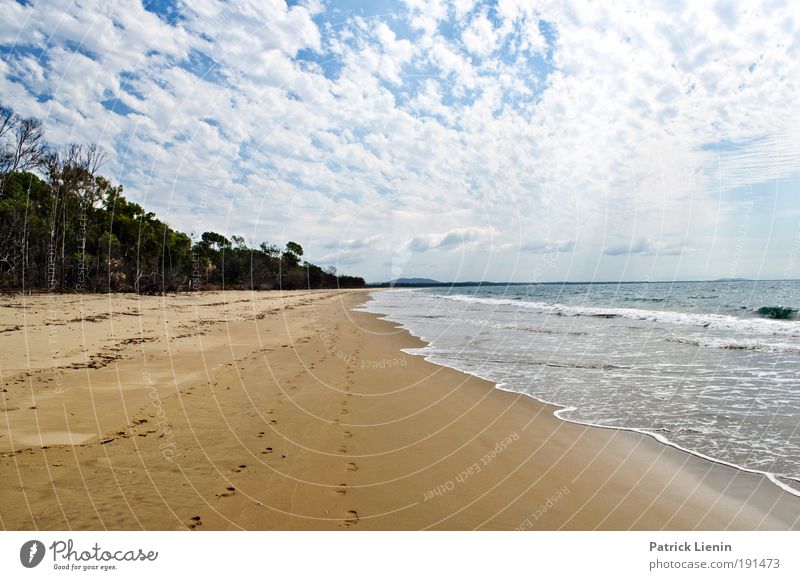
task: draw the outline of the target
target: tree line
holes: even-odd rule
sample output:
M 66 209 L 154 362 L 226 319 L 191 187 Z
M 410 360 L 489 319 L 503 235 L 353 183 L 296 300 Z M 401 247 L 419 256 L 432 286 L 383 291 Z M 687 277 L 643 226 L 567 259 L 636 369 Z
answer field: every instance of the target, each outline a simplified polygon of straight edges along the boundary
M 97 145 L 71 144 L 57 149 L 46 143 L 41 119 L 21 117 L 10 108 L 0 105 L 0 289 L 38 290 L 68 292 L 127 291 L 150 294 L 223 288 L 250 289 L 350 288 L 364 286 L 364 278 L 338 275 L 334 267 L 325 269 L 302 260 L 303 248 L 291 241 L 282 248 L 265 242 L 254 248 L 247 245 L 241 236 L 226 237 L 216 232 L 205 232 L 197 239 L 173 229 L 140 206 L 124 198 L 122 185 L 115 185 L 99 173 L 107 154 Z

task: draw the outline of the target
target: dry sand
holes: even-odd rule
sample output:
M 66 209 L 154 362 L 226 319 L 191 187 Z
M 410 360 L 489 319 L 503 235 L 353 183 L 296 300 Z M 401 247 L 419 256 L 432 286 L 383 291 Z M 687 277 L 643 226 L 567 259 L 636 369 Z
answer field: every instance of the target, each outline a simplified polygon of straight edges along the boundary
M 423 343 L 375 315 L 351 310 L 368 297 L 363 291 L 301 293 L 227 292 L 165 297 L 109 296 L 19 296 L 0 299 L 0 528 L 8 529 L 555 529 L 787 529 L 800 527 L 800 499 L 784 492 L 762 477 L 705 461 L 635 433 L 568 424 L 553 417 L 553 408 L 523 396 L 500 391 L 488 382 L 401 352 Z

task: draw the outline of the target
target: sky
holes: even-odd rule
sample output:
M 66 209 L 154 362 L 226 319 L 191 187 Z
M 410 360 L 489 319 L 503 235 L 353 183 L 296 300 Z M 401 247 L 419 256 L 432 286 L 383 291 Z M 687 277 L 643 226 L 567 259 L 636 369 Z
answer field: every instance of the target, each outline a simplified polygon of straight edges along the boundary
M 376 282 L 406 276 L 443 280 L 546 281 L 714 279 L 724 277 L 800 279 L 800 3 L 788 0 L 717 2 L 459 0 L 291 1 L 276 0 L 0 1 L 0 102 L 23 115 L 42 118 L 51 144 L 98 143 L 111 154 L 102 172 L 124 186 L 126 195 L 174 227 L 197 236 L 207 230 L 244 237 L 250 244 L 300 242 L 309 261 Z

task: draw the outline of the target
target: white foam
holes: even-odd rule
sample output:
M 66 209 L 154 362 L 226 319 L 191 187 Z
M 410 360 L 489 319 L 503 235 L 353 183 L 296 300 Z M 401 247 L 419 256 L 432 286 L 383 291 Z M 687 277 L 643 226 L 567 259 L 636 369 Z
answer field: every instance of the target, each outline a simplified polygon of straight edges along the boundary
M 744 350 L 766 352 L 800 354 L 800 344 L 796 344 L 781 342 L 773 342 L 751 339 L 727 339 L 719 337 L 699 337 L 671 336 L 666 338 L 667 341 L 691 345 L 708 348 L 716 348 L 734 350 Z
M 429 345 L 421 349 L 402 349 L 404 353 L 414 356 L 421 356 L 427 361 L 440 366 L 453 369 L 489 382 L 493 382 L 498 390 L 526 396 L 536 401 L 556 408 L 553 413 L 555 417 L 564 422 L 598 428 L 633 432 L 654 438 L 661 443 L 702 459 L 736 469 L 745 472 L 767 477 L 771 482 L 790 494 L 800 497 L 800 489 L 796 489 L 783 482 L 779 479 L 780 475 L 746 467 L 719 459 L 682 446 L 657 433 L 642 429 L 616 426 L 612 426 L 566 418 L 564 414 L 577 411 L 577 407 L 571 406 L 565 407 L 553 402 L 542 399 L 522 390 L 518 390 L 508 387 L 506 383 L 497 383 L 492 379 L 469 370 L 444 363 L 435 356 L 435 348 Z M 409 333 L 415 336 L 411 330 L 401 324 Z M 422 341 L 425 337 L 418 336 Z
M 765 334 L 792 337 L 800 337 L 800 325 L 789 321 L 753 318 L 741 318 L 720 314 L 678 312 L 674 311 L 627 308 L 584 306 L 574 306 L 559 304 L 551 304 L 533 301 L 524 301 L 476 297 L 461 295 L 436 295 L 437 298 L 494 306 L 510 306 L 535 310 L 542 313 L 570 316 L 616 317 L 637 320 L 716 329 L 745 334 Z

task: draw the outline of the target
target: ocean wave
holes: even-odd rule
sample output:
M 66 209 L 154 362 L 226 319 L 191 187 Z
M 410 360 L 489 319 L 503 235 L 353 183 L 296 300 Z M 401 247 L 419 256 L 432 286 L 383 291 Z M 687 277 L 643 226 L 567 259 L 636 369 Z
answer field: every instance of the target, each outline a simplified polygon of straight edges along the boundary
M 502 366 L 509 365 L 525 367 L 535 367 L 533 366 L 556 368 L 594 370 L 630 370 L 632 367 L 600 362 L 588 362 L 584 363 L 546 360 L 534 360 L 522 358 L 515 358 L 511 359 L 501 358 L 492 358 L 486 357 L 481 359 L 482 365 L 498 365 Z M 460 354 L 452 354 L 441 350 L 439 354 L 449 362 L 462 362 L 473 361 L 474 357 L 465 357 Z
M 798 320 L 798 310 L 790 307 L 776 306 L 763 306 L 753 311 L 761 317 L 781 320 Z
M 438 298 L 496 307 L 503 306 L 510 306 L 535 310 L 541 313 L 562 316 L 583 316 L 605 318 L 619 318 L 722 330 L 738 334 L 764 334 L 777 336 L 800 337 L 800 325 L 788 323 L 784 320 L 779 320 L 772 318 L 741 318 L 723 314 L 679 312 L 675 311 L 591 306 L 573 306 L 555 303 L 547 303 L 531 301 L 515 301 L 503 298 L 490 298 L 460 295 L 442 295 Z
M 448 317 L 444 315 L 419 315 L 418 318 L 428 320 L 433 320 L 455 326 L 456 325 L 462 326 L 466 325 L 478 327 L 483 329 L 506 330 L 514 330 L 551 335 L 580 336 L 586 336 L 589 332 L 548 328 L 540 326 L 536 327 L 515 322 L 503 322 L 491 320 L 483 320 L 477 319 Z
M 797 483 L 783 477 L 797 477 L 798 449 L 792 437 L 796 425 L 785 419 L 779 410 L 797 407 L 797 357 L 800 352 L 800 323 L 757 317 L 749 305 L 738 314 L 730 312 L 740 305 L 736 297 L 728 299 L 730 315 L 710 313 L 662 311 L 655 305 L 624 303 L 627 309 L 548 302 L 546 297 L 525 296 L 523 300 L 481 292 L 471 296 L 468 290 L 446 296 L 419 290 L 414 298 L 383 293 L 373 295 L 374 310 L 388 315 L 418 336 L 436 334 L 428 347 L 405 352 L 500 383 L 498 388 L 531 396 L 541 401 L 562 406 L 554 415 L 566 421 L 603 427 L 627 429 L 647 434 L 666 444 L 715 461 L 752 472 L 763 473 L 784 490 L 799 495 Z M 535 340 L 536 333 L 557 334 L 577 331 L 598 337 L 598 341 Z M 499 330 L 487 336 L 491 348 L 475 343 L 467 325 Z M 704 347 L 709 350 L 680 352 L 667 348 L 664 339 Z M 776 354 L 752 355 L 755 361 L 743 361 L 749 353 L 726 355 L 710 348 L 746 351 L 780 351 Z M 781 299 L 762 298 L 756 304 L 780 304 Z M 601 321 L 596 315 L 617 320 Z M 435 315 L 445 319 L 428 320 Z
M 687 344 L 707 348 L 716 348 L 730 350 L 739 350 L 782 353 L 800 354 L 800 345 L 788 343 L 784 343 L 768 342 L 756 340 L 736 340 L 713 337 L 691 337 L 673 336 L 664 338 L 669 342 Z
M 626 297 L 621 299 L 624 301 L 631 302 L 647 302 L 658 303 L 665 302 L 668 298 L 657 298 L 635 297 Z

